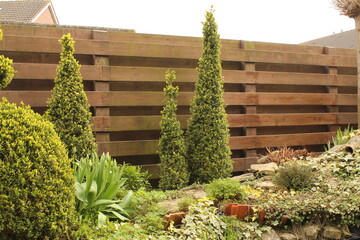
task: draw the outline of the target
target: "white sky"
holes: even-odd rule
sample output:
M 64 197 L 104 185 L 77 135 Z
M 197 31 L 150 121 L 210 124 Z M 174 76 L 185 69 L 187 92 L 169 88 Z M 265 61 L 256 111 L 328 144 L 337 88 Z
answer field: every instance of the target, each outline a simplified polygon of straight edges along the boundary
M 190 0 L 95 0 L 52 0 L 60 24 L 67 25 L 93 26 L 132 29 L 139 33 L 144 33 L 201 37 L 205 11 L 210 9 L 210 5 L 214 5 L 216 22 L 219 26 L 220 38 L 227 39 L 246 40 L 266 42 L 289 43 L 295 44 L 340 32 L 350 30 L 355 27 L 354 20 L 340 14 L 332 5 L 330 0 Z

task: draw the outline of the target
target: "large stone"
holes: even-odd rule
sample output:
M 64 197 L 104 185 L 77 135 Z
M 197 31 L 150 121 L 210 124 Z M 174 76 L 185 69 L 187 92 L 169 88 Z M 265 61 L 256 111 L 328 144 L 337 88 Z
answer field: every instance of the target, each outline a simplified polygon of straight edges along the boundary
M 276 187 L 276 186 L 273 182 L 269 181 L 262 181 L 264 182 L 259 182 L 255 184 L 255 187 L 269 189 L 275 189 Z
M 262 240 L 281 240 L 277 233 L 272 229 L 268 232 L 266 232 L 262 233 L 262 237 L 261 235 Z
M 329 226 L 325 226 L 323 232 L 323 236 L 326 238 L 334 239 L 338 240 L 336 239 L 341 239 L 342 235 L 342 233 L 340 229 L 333 227 Z
M 306 239 L 312 240 L 316 240 L 318 238 L 318 234 L 320 230 L 320 227 L 317 225 L 312 225 L 308 224 L 310 225 L 305 225 L 303 228 L 303 232 L 304 232 L 306 237 L 308 238 Z
M 240 181 L 246 181 L 255 179 L 255 177 L 253 173 L 247 173 L 245 174 L 244 174 L 232 177 L 232 179 Z
M 178 202 L 182 199 L 178 198 L 180 199 L 165 200 L 158 203 L 157 205 L 161 208 L 165 209 L 167 213 L 174 213 L 179 212 Z
M 184 192 L 184 197 L 188 197 L 196 199 L 205 198 L 207 196 L 205 190 L 203 189 L 189 189 Z
M 281 240 L 298 240 L 297 236 L 293 235 L 295 234 L 287 233 L 280 233 L 279 236 Z
M 265 175 L 274 175 L 276 170 L 278 166 L 276 163 L 272 162 L 271 163 L 263 164 L 252 164 L 250 167 L 250 171 L 253 172 L 258 172 Z

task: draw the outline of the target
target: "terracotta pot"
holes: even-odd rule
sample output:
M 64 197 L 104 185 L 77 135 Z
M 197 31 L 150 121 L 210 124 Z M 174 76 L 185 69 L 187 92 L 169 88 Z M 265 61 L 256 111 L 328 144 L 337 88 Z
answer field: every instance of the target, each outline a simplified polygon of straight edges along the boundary
M 175 213 L 164 216 L 164 218 L 166 221 L 164 224 L 165 229 L 167 229 L 170 225 L 171 221 L 173 222 L 174 226 L 182 224 L 181 223 L 183 218 L 185 217 L 186 213 L 184 212 L 178 212 L 180 213 Z
M 236 203 L 229 203 L 226 208 L 225 211 L 225 215 L 229 216 L 229 215 L 233 216 L 237 216 L 235 217 L 242 220 L 245 220 L 247 216 L 249 216 L 254 215 L 254 211 L 253 207 L 256 207 L 252 205 L 243 205 Z M 265 214 L 266 214 L 265 210 L 261 209 L 258 214 L 258 222 L 261 224 L 263 224 L 265 220 Z

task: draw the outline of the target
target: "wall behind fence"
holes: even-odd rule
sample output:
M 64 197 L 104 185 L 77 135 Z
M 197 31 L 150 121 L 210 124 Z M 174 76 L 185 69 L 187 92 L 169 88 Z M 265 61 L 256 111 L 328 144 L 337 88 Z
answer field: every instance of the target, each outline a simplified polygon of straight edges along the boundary
M 0 42 L 0 53 L 12 58 L 17 72 L 13 81 L 8 87 L 0 91 L 0 97 L 5 97 L 12 102 L 23 102 L 32 106 L 35 111 L 42 113 L 46 110 L 46 103 L 51 94 L 61 47 L 57 40 L 69 31 L 75 39 L 75 57 L 80 61 L 84 84 L 94 117 L 94 130 L 100 152 L 108 152 L 120 162 L 124 161 L 137 165 L 141 165 L 152 173 L 155 179 L 159 174 L 157 148 L 160 133 L 159 125 L 163 99 L 164 76 L 167 69 L 175 69 L 180 90 L 178 102 L 178 117 L 184 129 L 189 115 L 189 104 L 192 98 L 197 74 L 195 69 L 202 50 L 202 39 L 198 38 L 140 34 L 127 32 L 72 28 L 29 26 L 3 25 L 4 40 Z M 222 40 L 221 58 L 223 62 L 223 73 L 225 81 L 225 98 L 231 135 L 230 145 L 233 153 L 234 171 L 246 171 L 252 163 L 256 162 L 256 155 L 265 153 L 265 147 L 291 146 L 296 148 L 305 147 L 313 151 L 321 151 L 338 127 L 357 123 L 356 108 L 356 50 L 347 49 L 227 40 Z

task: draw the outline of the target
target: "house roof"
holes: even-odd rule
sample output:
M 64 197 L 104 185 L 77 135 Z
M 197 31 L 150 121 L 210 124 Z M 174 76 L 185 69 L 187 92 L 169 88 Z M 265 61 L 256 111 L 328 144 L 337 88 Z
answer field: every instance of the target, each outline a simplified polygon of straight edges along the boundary
M 4 21 L 25 22 L 34 22 L 41 13 L 48 7 L 50 7 L 55 19 L 56 24 L 58 22 L 55 14 L 51 4 L 51 0 L 21 0 L 19 1 L 0 1 L 0 21 Z
M 340 48 L 356 48 L 356 35 L 355 30 L 351 30 L 347 31 L 316 39 L 312 40 L 302 43 L 299 44 L 303 45 L 324 46 L 326 46 Z

